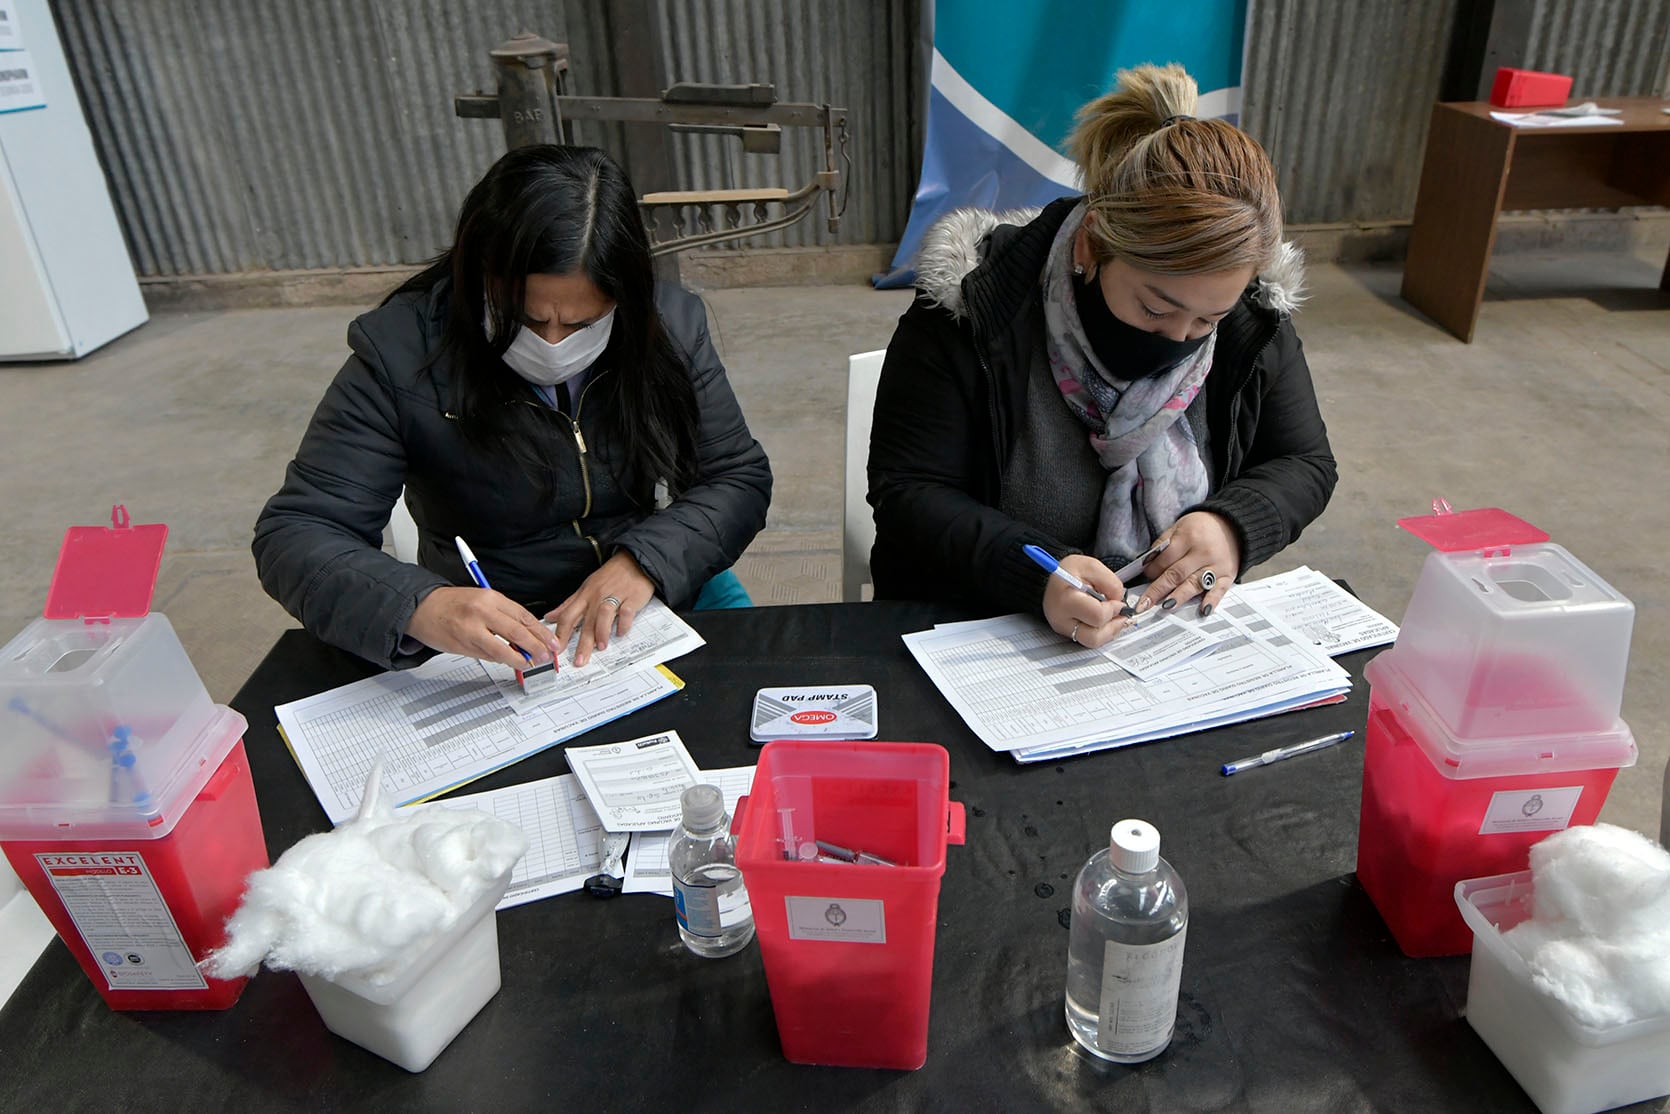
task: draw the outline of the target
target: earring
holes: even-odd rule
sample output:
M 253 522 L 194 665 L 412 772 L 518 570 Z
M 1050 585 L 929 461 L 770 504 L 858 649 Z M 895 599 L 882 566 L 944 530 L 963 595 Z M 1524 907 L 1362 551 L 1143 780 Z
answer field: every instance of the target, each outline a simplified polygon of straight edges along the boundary
M 1084 265 L 1075 263 L 1073 267 L 1073 273 L 1075 277 L 1083 277 L 1085 273 Z

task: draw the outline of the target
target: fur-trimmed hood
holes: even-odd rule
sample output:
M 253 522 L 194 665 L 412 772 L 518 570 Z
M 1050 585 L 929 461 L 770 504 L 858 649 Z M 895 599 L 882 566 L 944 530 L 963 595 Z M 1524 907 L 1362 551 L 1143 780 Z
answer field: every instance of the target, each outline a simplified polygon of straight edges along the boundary
M 1026 208 L 999 212 L 965 207 L 951 212 L 936 222 L 927 232 L 916 259 L 916 286 L 924 295 L 959 318 L 966 316 L 961 282 L 981 263 L 983 242 L 994 229 L 1004 225 L 1025 226 L 1040 215 L 1042 209 Z M 1306 301 L 1304 251 L 1290 241 L 1283 242 L 1273 263 L 1254 280 L 1255 299 L 1260 306 L 1289 317 Z

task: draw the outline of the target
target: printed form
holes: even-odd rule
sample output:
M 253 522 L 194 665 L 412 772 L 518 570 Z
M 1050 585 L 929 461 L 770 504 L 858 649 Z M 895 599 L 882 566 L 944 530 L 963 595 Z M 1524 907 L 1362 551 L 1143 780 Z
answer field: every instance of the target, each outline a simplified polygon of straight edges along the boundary
M 646 892 L 672 897 L 673 890 L 667 853 L 671 836 L 670 832 L 637 832 L 632 834 L 623 888 L 624 893 Z M 716 785 L 722 792 L 727 813 L 735 818 L 738 799 L 750 792 L 756 766 L 744 766 L 700 772 L 698 783 Z
M 426 808 L 475 809 L 522 828 L 529 841 L 528 851 L 515 867 L 507 891 L 496 908 L 500 910 L 582 888 L 586 878 L 598 872 L 602 864 L 602 824 L 574 775 L 565 774 L 498 790 L 458 796 L 412 807 Z
M 565 757 L 608 832 L 668 831 L 674 827 L 682 816 L 680 797 L 685 789 L 698 783 L 699 772 L 676 730 L 625 742 L 567 749 Z
M 606 649 L 595 652 L 584 667 L 571 664 L 580 637 L 576 630 L 558 661 L 559 667 L 553 680 L 532 697 L 523 693 L 515 678 L 515 670 L 497 663 L 480 663 L 515 711 L 525 712 L 554 697 L 560 698 L 602 680 L 606 680 L 625 672 L 663 664 L 705 645 L 705 640 L 660 599 L 652 597 L 648 605 L 636 615 L 628 634 L 614 636 Z
M 276 714 L 292 753 L 333 825 L 355 816 L 369 771 L 379 754 L 385 757 L 384 784 L 397 804 L 429 799 L 679 691 L 684 683 L 663 666 L 639 668 L 563 693 L 548 693 L 520 714 L 506 700 L 476 659 L 444 653 L 412 670 L 388 672 L 275 708 Z
M 1398 626 L 1369 607 L 1325 575 L 1308 567 L 1301 568 L 1259 580 L 1236 585 L 1231 593 L 1237 598 L 1250 600 L 1263 611 L 1279 619 L 1331 656 L 1394 642 L 1398 633 Z
M 1156 739 L 1341 697 L 1350 687 L 1349 675 L 1279 621 L 1232 595 L 1207 620 L 1187 619 L 1216 643 L 1146 682 L 1114 664 L 1102 651 L 1081 648 L 1065 640 L 1036 619 L 1017 615 L 954 625 L 903 636 L 908 648 L 973 731 L 993 750 L 1014 753 L 1019 761 L 1033 761 Z

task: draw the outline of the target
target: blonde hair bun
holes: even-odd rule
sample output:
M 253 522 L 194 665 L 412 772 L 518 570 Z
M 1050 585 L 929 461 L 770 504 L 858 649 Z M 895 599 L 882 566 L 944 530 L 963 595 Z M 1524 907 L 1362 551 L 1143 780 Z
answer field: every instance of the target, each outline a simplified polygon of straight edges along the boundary
M 1069 141 L 1070 153 L 1083 172 L 1087 190 L 1093 189 L 1093 172 L 1116 165 L 1141 139 L 1160 130 L 1171 117 L 1194 116 L 1198 103 L 1198 84 L 1179 63 L 1163 65 L 1146 64 L 1118 71 L 1114 89 L 1081 107 L 1076 114 L 1077 125 Z
M 1137 267 L 1157 273 L 1194 274 L 1252 266 L 1255 274 L 1273 262 L 1281 245 L 1282 226 L 1278 188 L 1268 156 L 1257 142 L 1226 120 L 1193 118 L 1199 100 L 1197 82 L 1177 63 L 1163 65 L 1146 64 L 1117 72 L 1115 89 L 1081 107 L 1068 146 L 1079 167 L 1092 219 L 1087 228 L 1097 262 L 1121 256 Z

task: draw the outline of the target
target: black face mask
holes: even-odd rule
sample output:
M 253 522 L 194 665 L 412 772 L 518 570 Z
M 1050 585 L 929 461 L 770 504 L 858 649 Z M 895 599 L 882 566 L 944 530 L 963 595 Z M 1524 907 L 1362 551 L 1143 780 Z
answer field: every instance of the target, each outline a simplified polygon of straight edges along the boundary
M 1211 333 L 1190 340 L 1178 341 L 1134 327 L 1117 317 L 1108 306 L 1097 281 L 1093 278 L 1075 283 L 1075 300 L 1081 322 L 1095 355 L 1110 374 L 1129 381 L 1158 375 L 1176 366 L 1199 349 Z

